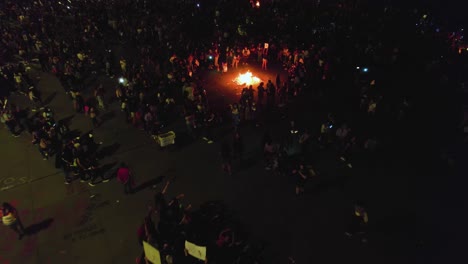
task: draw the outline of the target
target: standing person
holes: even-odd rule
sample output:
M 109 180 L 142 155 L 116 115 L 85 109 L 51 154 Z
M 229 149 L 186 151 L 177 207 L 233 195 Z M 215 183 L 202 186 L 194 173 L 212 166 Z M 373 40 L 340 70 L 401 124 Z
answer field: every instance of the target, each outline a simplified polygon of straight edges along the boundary
M 337 129 L 335 134 L 336 136 L 337 142 L 337 146 L 339 150 L 339 151 L 343 151 L 344 147 L 346 146 L 346 142 L 351 131 L 352 130 L 348 128 L 346 124 L 343 124 Z
M 17 137 L 19 137 L 19 133 L 17 131 L 16 133 L 16 128 L 17 124 L 12 113 L 10 109 L 7 110 L 3 112 L 2 118 L 5 123 L 5 124 L 12 135 L 12 136 Z
M 218 72 L 220 71 L 219 60 L 220 54 L 217 49 L 215 49 L 214 56 L 214 64 L 215 68 Z
M 19 107 L 14 107 L 13 113 L 12 113 L 15 120 L 17 120 L 17 126 L 18 124 L 20 131 L 19 129 L 18 134 L 24 131 L 28 132 L 30 135 L 32 132 L 32 128 L 30 122 L 30 121 L 28 118 L 28 113 L 26 109 L 22 109 Z
M 83 97 L 79 91 L 78 90 L 75 94 L 74 99 L 74 108 L 77 112 L 78 113 L 83 113 L 84 107 L 85 102 Z
M 82 145 L 82 149 L 85 155 L 93 159 L 97 159 L 101 157 L 100 156 L 98 152 L 99 145 L 103 145 L 103 142 L 96 142 L 94 138 L 93 132 L 89 132 L 80 137 L 80 144 Z
M 185 121 L 188 135 L 193 139 L 197 138 L 196 137 L 195 128 L 196 130 L 195 115 L 195 114 L 191 112 L 187 112 L 185 116 Z
M 249 123 L 250 123 L 252 119 L 252 115 L 251 110 L 252 110 L 251 106 L 251 102 L 250 99 L 248 100 L 246 100 L 246 102 L 244 106 L 244 113 L 245 117 L 244 117 L 246 122 Z
M 268 80 L 267 87 L 266 85 L 267 99 L 267 106 L 270 107 L 274 106 L 275 102 L 275 97 L 276 89 L 274 85 L 271 80 Z
M 105 91 L 102 84 L 101 84 L 95 89 L 94 94 L 95 98 L 96 97 L 98 103 L 98 107 L 103 110 L 105 109 L 105 105 L 104 100 Z
M 112 79 L 113 76 L 111 70 L 111 64 L 109 58 L 105 58 L 104 63 L 105 61 L 105 71 L 107 76 L 111 76 Z
M 166 209 L 167 205 L 166 198 L 165 200 L 165 195 L 170 184 L 170 181 L 168 180 L 165 185 L 162 191 L 155 194 L 154 198 L 155 202 L 154 212 L 160 214 Z
M 276 85 L 277 89 L 280 89 L 281 85 L 281 78 L 279 72 L 276 76 Z
M 43 102 L 41 98 L 40 94 L 34 86 L 30 86 L 28 92 L 28 97 L 34 108 L 30 110 L 33 112 L 37 111 L 37 108 L 39 108 L 43 109 Z
M 265 92 L 264 84 L 262 81 L 257 88 L 258 105 L 261 106 L 262 104 Z
M 127 165 L 126 164 L 122 162 L 120 165 L 120 166 L 117 171 L 117 177 L 118 181 L 122 183 L 124 186 L 124 193 L 126 194 L 130 194 L 133 192 L 132 187 L 132 175 Z
M 109 178 L 105 177 L 103 174 L 102 168 L 99 165 L 96 160 L 93 160 L 90 167 L 88 171 L 88 173 L 90 176 L 90 180 L 88 183 L 89 186 L 93 187 L 96 185 L 96 181 L 98 177 L 101 177 L 102 181 L 100 182 L 104 183 L 109 182 Z
M 243 143 L 241 135 L 239 130 L 237 128 L 233 136 L 233 153 L 234 159 L 239 159 L 240 163 L 242 163 L 243 157 L 242 158 L 243 150 Z
M 269 170 L 273 169 L 275 156 L 276 152 L 276 147 L 273 142 L 271 138 L 264 138 L 264 147 L 263 147 L 265 163 L 265 170 Z
M 121 69 L 122 74 L 125 76 L 126 76 L 127 70 L 127 64 L 126 60 L 122 57 L 121 57 L 120 61 L 119 61 Z
M 232 175 L 232 170 L 231 166 L 232 158 L 232 151 L 230 145 L 226 141 L 222 143 L 221 149 L 222 167 L 225 172 L 230 176 Z
M 154 121 L 153 114 L 149 110 L 144 114 L 143 119 L 144 120 L 143 124 L 145 132 L 149 133 L 150 134 L 152 133 L 154 125 Z
M 100 123 L 97 117 L 97 112 L 95 108 L 94 107 L 90 107 L 89 111 L 89 115 L 91 119 L 93 127 L 94 128 L 95 128 L 99 127 Z
M 53 124 L 54 130 L 55 128 L 56 135 L 58 142 L 63 143 L 67 142 L 69 129 L 63 120 L 60 120 Z
M 92 165 L 92 159 L 89 157 L 85 156 L 85 153 L 81 153 L 83 154 L 79 156 L 75 159 L 80 169 L 80 182 L 85 182 L 90 180 L 91 176 L 91 174 L 89 173 L 92 169 L 91 163 Z
M 23 88 L 23 79 L 21 73 L 14 73 L 15 87 L 17 92 L 18 92 L 24 95 L 25 94 L 22 88 Z
M 251 106 L 250 107 L 250 111 L 252 123 L 257 127 L 259 126 L 258 117 L 258 111 L 257 106 L 255 102 L 252 102 Z
M 39 150 L 42 156 L 43 156 L 43 160 L 48 160 L 50 151 L 50 147 L 51 143 L 49 139 L 45 137 L 42 137 L 39 142 Z
M 242 58 L 243 62 L 242 65 L 248 65 L 248 61 L 250 56 L 250 52 L 249 48 L 245 47 L 244 48 L 242 51 Z
M 374 117 L 376 113 L 377 105 L 377 101 L 373 99 L 371 99 L 368 105 L 368 107 L 367 111 L 370 117 Z
M 80 177 L 80 168 L 77 161 L 78 159 L 76 158 L 80 155 L 81 151 L 80 148 L 80 144 L 72 140 L 70 144 L 71 145 L 70 147 L 72 155 L 72 161 L 70 164 L 70 168 L 73 174 L 73 179 Z
M 17 211 L 13 206 L 8 203 L 4 202 L 2 206 L 1 211 L 2 221 L 4 225 L 9 227 L 15 232 L 18 234 L 18 239 L 21 240 L 25 234 L 25 231 L 22 223 L 20 219 Z
M 252 86 L 253 85 L 250 85 L 247 91 L 247 94 L 249 102 L 254 102 L 254 94 L 255 92 Z
M 204 135 L 203 139 L 209 144 L 212 144 L 213 142 L 214 137 L 213 136 L 213 128 L 215 120 L 215 114 L 210 110 L 207 114 L 205 119 L 204 122 Z
M 361 242 L 365 243 L 368 240 L 363 236 L 367 227 L 368 221 L 368 215 L 365 209 L 360 204 L 356 204 L 355 206 L 354 204 L 354 211 L 353 216 L 349 224 L 348 229 L 345 233 L 348 237 L 352 237 L 356 235 L 361 235 Z
M 257 47 L 257 62 L 261 62 L 263 57 L 264 51 L 262 43 L 259 43 Z
M 300 135 L 299 139 L 299 143 L 301 147 L 301 154 L 304 155 L 307 153 L 308 144 L 309 144 L 310 135 L 308 129 L 305 129 L 303 133 Z
M 230 106 L 231 110 L 231 114 L 234 128 L 239 126 L 240 122 L 240 113 L 239 108 L 237 103 L 234 104 Z
M 48 125 L 53 126 L 51 125 L 55 124 L 54 117 L 52 110 L 49 108 L 45 108 L 44 113 L 43 111 L 42 116 Z
M 281 107 L 285 106 L 285 105 L 287 101 L 287 82 L 284 82 L 282 86 L 277 86 L 278 92 L 279 101 L 279 105 L 277 106 Z
M 299 133 L 299 131 L 296 124 L 294 120 L 291 120 L 289 126 L 289 133 L 293 135 L 295 135 Z
M 344 162 L 348 161 L 347 166 L 352 169 L 352 164 L 351 162 L 356 160 L 356 158 L 360 156 L 361 152 L 361 148 L 358 144 L 356 136 L 351 136 L 349 140 L 344 146 L 340 159 Z
M 307 175 L 307 171 L 305 167 L 302 163 L 300 163 L 298 168 L 294 170 L 293 171 L 293 175 L 295 175 L 296 179 L 296 190 L 295 188 L 296 195 L 298 195 L 304 193 L 304 188 L 308 177 Z
M 0 101 L 0 111 L 1 111 L 7 108 L 8 104 L 9 106 L 8 97 L 6 96 L 5 95 L 3 101 L 1 98 Z
M 75 176 L 79 176 L 80 178 L 80 182 L 86 182 L 88 179 L 88 175 L 86 172 L 88 168 L 87 166 L 87 162 L 85 154 L 81 146 L 81 144 L 75 142 L 74 147 L 75 147 L 73 155 L 74 155 L 73 166 L 73 168 Z
M 321 125 L 320 132 L 319 141 L 321 148 L 325 148 L 331 141 L 332 140 L 331 138 L 332 130 L 334 126 L 332 122 L 328 121 L 329 122 L 325 122 Z
M 74 159 L 73 158 L 73 146 L 69 144 L 63 144 L 60 156 L 61 167 L 64 173 L 65 177 L 65 184 L 69 184 L 73 181 L 73 177 L 70 175 L 73 169 L 72 168 Z
M 232 61 L 232 68 L 236 68 L 237 69 L 238 67 L 238 63 L 239 65 L 240 58 L 239 54 L 235 54 Z
M 267 70 L 268 57 L 266 53 L 264 52 L 262 56 L 262 68 L 263 70 Z
M 115 89 L 115 98 L 122 103 L 125 97 L 124 90 L 124 86 L 121 84 L 119 84 Z

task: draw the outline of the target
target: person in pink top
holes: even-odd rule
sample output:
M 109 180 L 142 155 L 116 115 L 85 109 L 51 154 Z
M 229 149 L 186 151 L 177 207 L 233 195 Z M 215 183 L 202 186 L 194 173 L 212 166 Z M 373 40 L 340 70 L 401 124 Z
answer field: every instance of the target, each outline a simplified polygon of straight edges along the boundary
M 125 194 L 129 194 L 132 193 L 132 184 L 131 173 L 128 167 L 125 163 L 121 162 L 120 166 L 117 171 L 117 180 L 123 184 L 124 186 L 124 190 Z

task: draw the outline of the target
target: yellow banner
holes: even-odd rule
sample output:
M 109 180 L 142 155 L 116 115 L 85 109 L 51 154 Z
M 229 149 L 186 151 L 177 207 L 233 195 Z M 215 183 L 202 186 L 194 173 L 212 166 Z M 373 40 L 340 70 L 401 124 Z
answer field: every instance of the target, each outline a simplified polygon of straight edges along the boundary
M 160 252 L 155 248 L 149 244 L 147 242 L 143 241 L 143 247 L 146 259 L 149 261 L 154 264 L 161 264 L 161 261 Z
M 190 242 L 186 241 L 185 242 L 185 248 L 189 255 L 190 255 L 198 259 L 205 261 L 206 259 L 206 247 L 199 246 Z

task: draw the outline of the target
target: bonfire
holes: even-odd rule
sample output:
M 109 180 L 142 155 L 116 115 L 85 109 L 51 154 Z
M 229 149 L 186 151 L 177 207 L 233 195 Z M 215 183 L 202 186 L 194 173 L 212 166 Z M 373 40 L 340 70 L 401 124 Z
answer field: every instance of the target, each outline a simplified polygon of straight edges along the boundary
M 246 85 L 248 86 L 257 84 L 261 82 L 261 80 L 257 77 L 253 75 L 250 71 L 247 71 L 247 72 L 243 74 L 239 74 L 234 80 L 234 82 L 238 85 Z

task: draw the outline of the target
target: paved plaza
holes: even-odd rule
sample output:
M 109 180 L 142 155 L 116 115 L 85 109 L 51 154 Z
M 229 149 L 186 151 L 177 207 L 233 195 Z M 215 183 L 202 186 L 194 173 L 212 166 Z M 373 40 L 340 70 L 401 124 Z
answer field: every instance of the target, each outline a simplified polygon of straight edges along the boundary
M 246 149 L 246 162 L 241 166 L 236 164 L 232 178 L 223 173 L 220 166 L 219 141 L 231 135 L 223 128 L 218 129 L 216 143 L 208 145 L 204 140 L 189 141 L 184 138 L 185 125 L 181 119 L 165 129 L 174 131 L 179 135 L 177 145 L 162 150 L 152 138 L 142 131 L 127 124 L 115 102 L 101 115 L 105 117 L 102 126 L 94 130 L 95 139 L 102 142 L 106 155 L 100 163 L 110 174 L 122 161 L 127 163 L 136 177 L 137 192 L 132 195 L 124 195 L 122 186 L 115 180 L 92 187 L 78 181 L 65 186 L 63 172 L 55 167 L 54 158 L 44 161 L 26 132 L 16 139 L 8 134 L 6 129 L 0 129 L 1 148 L 0 155 L 0 165 L 3 169 L 0 179 L 0 199 L 11 203 L 18 208 L 22 220 L 30 235 L 19 241 L 14 233 L 6 228 L 0 228 L 0 264 L 29 263 L 133 263 L 142 250 L 137 241 L 136 231 L 153 200 L 154 193 L 161 189 L 166 180 L 170 180 L 169 196 L 185 193 L 185 203 L 191 203 L 194 208 L 207 201 L 223 201 L 235 217 L 244 224 L 251 235 L 251 240 L 264 246 L 266 263 L 278 264 L 287 263 L 288 257 L 292 257 L 299 263 L 337 263 L 351 258 L 363 263 L 404 263 L 414 257 L 417 241 L 405 236 L 405 231 L 393 232 L 389 230 L 370 236 L 369 244 L 363 244 L 346 237 L 344 233 L 353 201 L 366 196 L 375 198 L 367 203 L 390 205 L 405 196 L 389 198 L 385 193 L 393 188 L 404 189 L 392 176 L 392 170 L 383 166 L 375 166 L 374 171 L 379 178 L 366 178 L 343 165 L 333 151 L 323 151 L 307 160 L 322 174 L 306 188 L 306 194 L 298 197 L 294 193 L 294 180 L 265 171 L 259 142 L 267 128 L 277 137 L 281 137 L 288 119 L 275 118 L 263 127 L 248 126 L 242 127 Z M 93 129 L 89 117 L 74 112 L 70 99 L 54 76 L 46 73 L 34 73 L 40 80 L 38 86 L 58 119 L 68 120 L 72 131 L 84 133 Z M 220 90 L 225 77 L 206 73 L 207 82 L 218 88 L 209 90 L 213 99 L 223 104 L 234 101 L 237 90 Z M 310 101 L 310 120 L 324 114 L 312 111 L 320 108 L 320 102 Z M 27 105 L 26 98 L 14 95 L 11 100 L 21 105 Z M 385 212 L 372 212 L 373 219 L 385 220 Z M 114 81 L 100 76 L 110 92 Z M 290 111 L 296 111 L 302 100 L 298 99 L 298 105 L 290 107 Z M 395 242 L 402 239 L 408 243 L 402 245 Z

